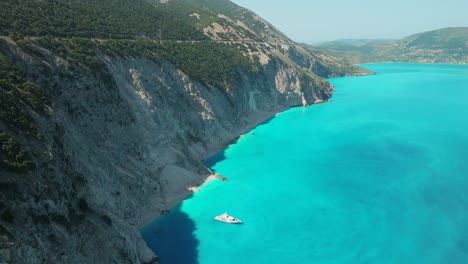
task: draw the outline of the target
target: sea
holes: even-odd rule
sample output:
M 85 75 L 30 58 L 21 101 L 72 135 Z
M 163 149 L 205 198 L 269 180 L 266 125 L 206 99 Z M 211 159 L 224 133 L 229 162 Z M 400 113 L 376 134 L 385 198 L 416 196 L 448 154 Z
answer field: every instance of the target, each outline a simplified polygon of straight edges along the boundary
M 209 182 L 168 214 L 160 217 L 140 231 L 148 246 L 159 256 L 161 264 L 235 264 L 288 263 L 347 264 L 379 263 L 458 264 L 468 263 L 468 65 L 387 63 L 360 65 L 377 73 L 369 76 L 333 78 L 328 80 L 336 89 L 331 101 L 324 104 L 293 108 L 278 114 L 244 135 L 235 143 L 205 161 L 206 166 L 230 180 L 224 182 L 219 180 Z M 214 220 L 214 216 L 225 212 L 241 220 L 242 224 L 227 224 Z

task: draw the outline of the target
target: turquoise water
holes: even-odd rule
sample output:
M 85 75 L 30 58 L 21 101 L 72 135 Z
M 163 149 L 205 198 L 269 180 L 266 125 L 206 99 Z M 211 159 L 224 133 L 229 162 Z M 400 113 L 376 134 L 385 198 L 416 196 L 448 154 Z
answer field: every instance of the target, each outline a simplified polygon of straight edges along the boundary
M 141 231 L 147 243 L 160 257 L 162 263 L 198 263 L 202 264 L 227 263 L 309 263 L 332 264 L 384 263 L 410 263 L 453 264 L 468 263 L 468 66 L 456 65 L 380 64 L 363 66 L 378 73 L 374 76 L 329 79 L 336 89 L 332 103 L 303 108 L 290 109 L 254 129 L 224 151 L 205 161 L 212 169 L 229 178 L 228 182 L 212 181 L 168 215 L 161 217 Z M 240 225 L 230 225 L 215 221 L 213 216 L 226 212 L 245 221 Z

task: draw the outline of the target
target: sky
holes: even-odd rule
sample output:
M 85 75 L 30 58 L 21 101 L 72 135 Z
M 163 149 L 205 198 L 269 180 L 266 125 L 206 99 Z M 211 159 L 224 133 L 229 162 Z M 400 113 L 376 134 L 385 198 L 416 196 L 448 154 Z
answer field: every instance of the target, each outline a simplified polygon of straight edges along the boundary
M 232 2 L 249 9 L 268 21 L 296 42 L 312 43 L 341 39 L 399 39 L 414 34 L 446 27 L 468 27 L 468 0 L 354 0 L 242 0 L 231 0 Z

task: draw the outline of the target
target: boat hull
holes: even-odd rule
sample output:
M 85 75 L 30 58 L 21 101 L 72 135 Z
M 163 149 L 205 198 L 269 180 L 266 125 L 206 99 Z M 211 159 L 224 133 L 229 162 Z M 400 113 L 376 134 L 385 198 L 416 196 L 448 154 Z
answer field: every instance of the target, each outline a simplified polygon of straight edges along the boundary
M 242 223 L 242 221 L 238 219 L 233 217 L 226 214 L 224 214 L 214 217 L 215 220 L 220 221 L 225 223 L 234 224 L 238 224 Z

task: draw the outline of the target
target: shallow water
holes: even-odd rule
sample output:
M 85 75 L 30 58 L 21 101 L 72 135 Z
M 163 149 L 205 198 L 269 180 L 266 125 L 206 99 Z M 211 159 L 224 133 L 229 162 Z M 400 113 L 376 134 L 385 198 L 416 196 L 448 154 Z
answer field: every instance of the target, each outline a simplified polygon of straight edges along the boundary
M 228 148 L 206 162 L 212 169 L 229 178 L 229 182 L 213 181 L 185 201 L 173 212 L 158 219 L 141 232 L 147 243 L 159 256 L 162 264 L 183 263 L 319 263 L 323 264 L 366 263 L 468 263 L 468 65 L 372 64 L 363 66 L 378 73 L 374 76 L 329 79 L 336 89 L 332 103 L 303 108 L 290 109 L 254 129 Z M 240 225 L 230 225 L 215 221 L 213 216 L 226 212 L 245 221 Z

